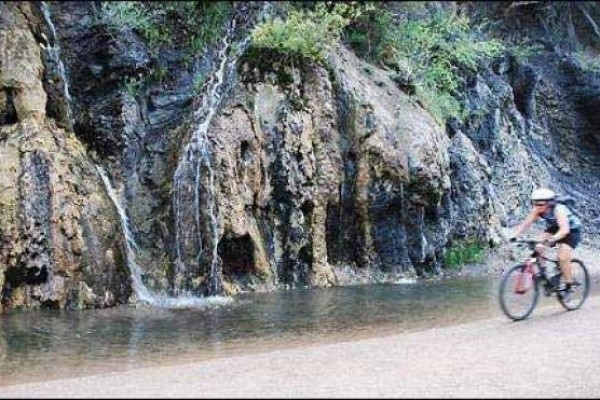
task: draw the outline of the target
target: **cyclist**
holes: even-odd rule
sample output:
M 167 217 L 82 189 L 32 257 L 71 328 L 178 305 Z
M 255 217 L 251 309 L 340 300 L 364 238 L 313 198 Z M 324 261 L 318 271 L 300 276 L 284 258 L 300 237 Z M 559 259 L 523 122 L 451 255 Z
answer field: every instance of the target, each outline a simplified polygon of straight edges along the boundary
M 533 191 L 530 198 L 533 208 L 524 220 L 516 227 L 510 240 L 513 241 L 520 235 L 530 227 L 532 223 L 541 218 L 546 222 L 546 228 L 540 238 L 541 242 L 548 246 L 559 245 L 558 252 L 558 261 L 565 283 L 564 287 L 558 288 L 562 291 L 563 299 L 568 301 L 572 283 L 571 268 L 571 260 L 573 255 L 573 251 L 581 240 L 581 220 L 565 205 L 557 202 L 557 196 L 555 192 L 546 188 L 538 188 Z M 544 245 L 540 244 L 536 246 L 536 251 L 543 256 L 544 249 Z

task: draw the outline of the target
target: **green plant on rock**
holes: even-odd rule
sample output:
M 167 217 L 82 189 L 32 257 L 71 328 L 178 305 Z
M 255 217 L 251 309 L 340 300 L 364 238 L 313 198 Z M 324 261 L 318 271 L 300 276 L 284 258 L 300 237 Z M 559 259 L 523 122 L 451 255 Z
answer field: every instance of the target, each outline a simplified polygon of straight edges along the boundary
M 469 20 L 465 17 L 458 17 L 441 13 L 427 20 L 410 22 L 400 25 L 393 42 L 387 45 L 393 47 L 396 51 L 396 57 L 408 59 L 417 78 L 417 93 L 434 94 L 427 97 L 429 108 L 438 119 L 442 121 L 451 116 L 462 118 L 459 103 L 457 99 L 465 74 L 476 72 L 480 61 L 500 54 L 503 50 L 503 46 L 497 41 L 477 41 L 471 31 Z
M 530 59 L 540 54 L 543 50 L 545 46 L 538 44 L 529 44 L 524 42 L 520 42 L 507 48 L 507 53 L 513 57 L 519 63 L 525 63 Z
M 112 1 L 102 3 L 102 19 L 110 29 L 119 29 L 123 27 L 128 27 L 139 33 L 149 45 L 151 51 L 157 51 L 159 46 L 163 44 L 169 44 L 171 39 L 169 33 L 165 27 L 164 21 L 158 21 L 162 16 L 153 12 L 147 8 L 144 2 L 134 1 L 124 1 L 122 2 Z
M 126 77 L 125 80 L 124 84 L 126 92 L 131 96 L 135 97 L 138 92 L 143 84 L 143 78 L 139 76 L 135 77 Z
M 572 54 L 584 71 L 589 72 L 600 72 L 600 57 L 596 57 L 590 56 L 582 52 L 576 52 Z
M 168 72 L 167 68 L 163 65 L 159 65 L 153 69 L 150 75 L 154 81 L 156 81 L 162 84 L 165 80 L 167 78 Z
M 482 262 L 484 257 L 486 247 L 484 243 L 476 241 L 466 240 L 468 241 L 460 241 L 451 245 L 444 255 L 444 266 L 448 269 L 457 269 L 466 264 Z
M 205 82 L 205 76 L 201 74 L 197 74 L 194 78 L 193 80 L 192 87 L 192 93 L 195 95 L 199 94 Z
M 128 27 L 139 33 L 149 46 L 151 51 L 157 52 L 163 45 L 177 45 L 192 52 L 202 51 L 208 45 L 216 41 L 221 35 L 221 28 L 227 20 L 231 6 L 231 2 L 200 2 L 178 1 L 165 2 L 117 1 L 102 2 L 100 18 L 110 29 L 120 29 L 124 27 Z
M 328 2 L 315 4 L 314 9 L 290 9 L 284 19 L 278 16 L 257 26 L 252 34 L 252 47 L 256 49 L 267 49 L 280 53 L 290 61 L 303 59 L 315 62 L 323 62 L 328 48 L 336 44 L 339 40 L 343 30 L 360 11 L 354 3 L 342 3 Z
M 147 45 L 153 64 L 158 67 L 146 76 L 147 80 L 163 83 L 169 78 L 168 69 L 161 60 L 161 55 L 164 50 L 179 50 L 181 54 L 182 64 L 188 68 L 193 65 L 193 59 L 204 52 L 208 46 L 212 44 L 222 37 L 224 27 L 228 20 L 229 14 L 232 9 L 232 3 L 224 1 L 216 2 L 200 2 L 178 1 L 165 2 L 117 1 L 102 2 L 96 16 L 99 23 L 104 23 L 113 35 L 125 27 L 134 31 Z
M 365 57 L 397 71 L 403 75 L 408 75 L 416 87 L 415 93 L 421 101 L 440 122 L 451 116 L 463 118 L 459 99 L 464 76 L 477 72 L 484 60 L 493 58 L 505 51 L 504 45 L 496 40 L 482 38 L 478 27 L 472 25 L 468 18 L 441 11 L 436 12 L 427 17 L 402 22 L 396 21 L 390 12 L 384 9 L 377 9 L 363 15 L 350 26 L 348 38 L 351 44 L 358 47 Z

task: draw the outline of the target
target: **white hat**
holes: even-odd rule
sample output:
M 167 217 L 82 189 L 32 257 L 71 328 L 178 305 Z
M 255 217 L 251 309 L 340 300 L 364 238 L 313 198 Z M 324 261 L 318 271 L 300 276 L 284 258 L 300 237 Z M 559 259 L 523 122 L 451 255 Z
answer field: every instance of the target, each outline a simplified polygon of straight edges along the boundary
M 555 199 L 556 195 L 557 194 L 553 191 L 549 189 L 544 188 L 540 188 L 534 190 L 531 195 L 530 198 L 531 201 L 547 201 Z

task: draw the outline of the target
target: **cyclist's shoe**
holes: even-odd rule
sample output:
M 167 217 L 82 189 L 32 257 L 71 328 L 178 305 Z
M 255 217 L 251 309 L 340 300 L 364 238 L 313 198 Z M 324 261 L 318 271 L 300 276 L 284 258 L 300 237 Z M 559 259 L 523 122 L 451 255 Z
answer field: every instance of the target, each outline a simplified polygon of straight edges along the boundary
M 572 301 L 571 293 L 566 291 L 565 292 L 561 292 L 561 298 L 563 303 L 569 305 Z
M 559 291 L 558 295 L 559 295 L 563 303 L 568 304 L 572 301 L 572 295 L 571 297 L 572 290 L 571 285 L 567 286 L 563 284 L 560 288 Z
M 572 292 L 574 287 L 574 284 L 572 284 L 560 283 L 560 284 L 556 286 L 556 290 L 562 293 L 567 292 Z

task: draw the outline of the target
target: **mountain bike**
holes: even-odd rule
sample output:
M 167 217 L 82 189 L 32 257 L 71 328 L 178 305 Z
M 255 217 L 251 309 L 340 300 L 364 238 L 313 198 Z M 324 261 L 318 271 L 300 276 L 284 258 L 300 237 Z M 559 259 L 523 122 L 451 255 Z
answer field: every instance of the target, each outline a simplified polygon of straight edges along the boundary
M 502 311 L 510 318 L 516 321 L 527 318 L 535 308 L 541 290 L 547 296 L 556 295 L 559 302 L 566 310 L 571 311 L 580 308 L 588 297 L 590 282 L 588 271 L 583 262 L 577 259 L 572 259 L 571 263 L 572 281 L 571 289 L 566 296 L 565 290 L 561 288 L 562 276 L 557 259 L 552 259 L 541 255 L 535 250 L 535 246 L 541 242 L 534 240 L 527 239 L 525 240 L 515 240 L 515 244 L 525 244 L 532 252 L 528 259 L 522 263 L 508 269 L 502 276 L 499 288 L 499 300 Z

